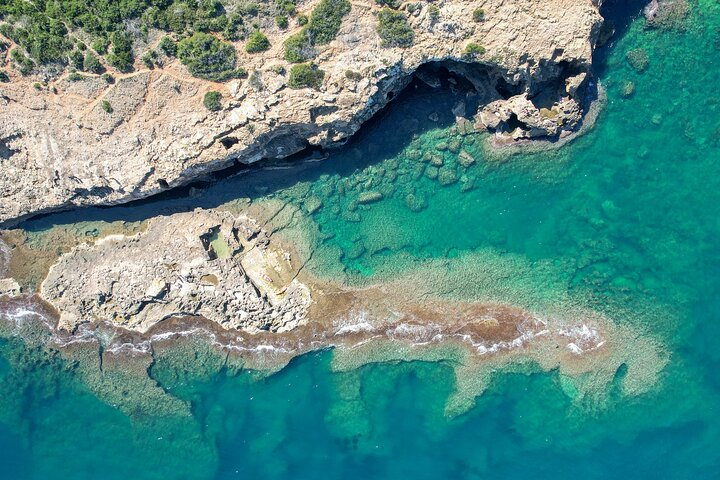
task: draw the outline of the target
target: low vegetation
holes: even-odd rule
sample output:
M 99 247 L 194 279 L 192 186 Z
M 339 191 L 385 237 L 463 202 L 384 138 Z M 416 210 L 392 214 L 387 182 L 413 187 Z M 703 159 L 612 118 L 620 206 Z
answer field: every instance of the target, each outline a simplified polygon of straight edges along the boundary
M 321 0 L 312 12 L 306 25 L 302 30 L 291 36 L 284 43 L 284 56 L 287 61 L 294 63 L 304 62 L 312 58 L 316 55 L 315 45 L 321 45 L 326 44 L 334 40 L 340 29 L 343 17 L 351 11 L 351 3 L 347 0 Z
M 401 4 L 401 0 L 375 0 L 376 4 L 381 5 L 379 6 L 387 7 L 395 9 L 399 8 Z
M 217 91 L 209 91 L 204 94 L 203 102 L 204 106 L 210 111 L 216 112 L 222 109 L 222 94 Z
M 284 54 L 284 59 L 292 63 L 298 63 L 306 61 L 312 58 L 316 55 L 312 34 L 308 28 L 303 28 L 303 29 L 287 38 L 283 44 Z
M 469 59 L 474 59 L 486 53 L 485 47 L 476 43 L 470 43 L 466 45 L 464 52 L 464 56 Z
M 113 109 L 110 103 L 106 100 L 102 100 L 100 104 L 101 108 L 107 113 L 112 113 L 113 111 Z
M 383 8 L 378 14 L 378 21 L 377 32 L 381 39 L 381 43 L 383 47 L 395 47 L 408 48 L 413 44 L 414 38 L 414 32 L 411 26 L 407 23 L 407 18 L 404 13 L 387 8 Z
M 288 86 L 293 89 L 310 88 L 319 89 L 326 73 L 312 64 L 303 63 L 295 65 L 291 68 L 288 82 Z
M 175 57 L 177 54 L 177 43 L 173 39 L 168 36 L 164 36 L 159 42 L 158 47 L 166 56 L 171 57 Z
M 235 69 L 236 63 L 236 51 L 233 45 L 221 41 L 209 34 L 199 32 L 179 42 L 177 50 L 178 58 L 188 69 L 193 76 L 214 81 L 223 81 L 243 75 Z
M 246 53 L 256 53 L 265 51 L 270 48 L 270 43 L 267 37 L 259 30 L 254 30 L 250 35 L 245 46 Z
M 483 22 L 485 19 L 485 12 L 483 8 L 479 8 L 474 9 L 472 15 L 473 21 L 478 22 Z
M 61 72 L 67 65 L 80 70 L 88 50 L 98 57 L 99 62 L 123 72 L 133 71 L 135 61 L 133 48 L 138 41 L 147 42 L 150 29 L 157 29 L 172 33 L 178 38 L 190 38 L 199 33 L 216 35 L 220 41 L 237 41 L 245 38 L 261 25 L 278 17 L 280 26 L 296 13 L 295 0 L 270 0 L 261 2 L 254 0 L 238 0 L 232 2 L 232 11 L 225 10 L 231 0 L 87 0 L 0 0 L 0 33 L 15 42 L 20 47 L 13 50 L 12 66 L 25 76 L 43 67 L 47 72 Z M 171 38 L 164 37 L 159 49 L 168 56 L 175 56 Z M 205 72 L 206 68 L 193 68 L 193 71 Z
M 95 55 L 88 51 L 83 58 L 83 70 L 87 72 L 98 74 L 102 74 L 105 69 L 104 67 Z

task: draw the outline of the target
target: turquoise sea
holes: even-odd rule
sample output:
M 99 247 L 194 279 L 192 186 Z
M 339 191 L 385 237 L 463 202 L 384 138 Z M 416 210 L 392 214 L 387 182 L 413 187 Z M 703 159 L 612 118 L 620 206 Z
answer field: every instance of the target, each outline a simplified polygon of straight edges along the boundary
M 471 411 L 447 417 L 444 405 L 456 386 L 452 365 L 445 362 L 399 362 L 371 364 L 347 371 L 335 371 L 333 350 L 308 353 L 271 376 L 227 366 L 196 353 L 197 370 L 184 371 L 169 361 L 158 360 L 147 373 L 181 408 L 160 414 L 123 410 L 97 397 L 77 372 L 80 367 L 6 332 L 0 340 L 0 479 L 231 479 L 235 478 L 328 479 L 643 478 L 720 479 L 720 138 L 720 4 L 715 0 L 694 0 L 681 29 L 646 29 L 637 2 L 618 1 L 607 10 L 619 33 L 597 55 L 597 73 L 607 92 L 607 103 L 593 130 L 559 150 L 500 159 L 484 155 L 479 141 L 456 134 L 450 109 L 458 100 L 457 94 L 412 87 L 350 144 L 327 159 L 283 170 L 259 171 L 205 185 L 200 194 L 155 199 L 125 206 L 60 213 L 24 223 L 23 228 L 36 234 L 81 222 L 134 221 L 198 206 L 219 207 L 245 197 L 260 201 L 275 199 L 297 206 L 311 232 L 312 272 L 351 284 L 375 282 L 424 268 L 441 278 L 460 277 L 467 283 L 443 293 L 450 298 L 513 299 L 524 307 L 541 310 L 557 302 L 579 302 L 661 344 L 668 361 L 655 385 L 642 395 L 624 395 L 617 386 L 625 373 L 621 367 L 602 400 L 577 399 L 560 373 L 528 369 L 497 372 Z M 639 48 L 646 50 L 650 66 L 641 73 L 630 67 L 626 54 Z M 469 167 L 457 164 L 456 143 L 479 160 Z M 382 200 L 358 205 L 358 189 L 382 192 Z M 627 81 L 634 83 L 634 93 L 626 98 Z M 441 114 L 438 123 L 427 119 L 433 111 Z

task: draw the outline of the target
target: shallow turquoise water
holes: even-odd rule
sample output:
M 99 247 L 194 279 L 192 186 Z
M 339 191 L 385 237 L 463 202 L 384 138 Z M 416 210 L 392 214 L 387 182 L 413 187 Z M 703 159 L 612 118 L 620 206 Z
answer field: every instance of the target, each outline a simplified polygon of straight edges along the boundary
M 720 71 L 720 6 L 715 1 L 699 0 L 684 32 L 645 31 L 638 19 L 610 49 L 602 76 L 610 101 L 594 130 L 558 152 L 514 157 L 505 163 L 486 159 L 476 145 L 452 133 L 448 109 L 457 99 L 450 94 L 428 96 L 421 92 L 392 109 L 349 148 L 325 162 L 299 167 L 289 179 L 276 180 L 277 172 L 253 174 L 209 187 L 201 197 L 147 202 L 139 206 L 84 210 L 84 219 L 136 219 L 198 205 L 217 206 L 240 196 L 279 198 L 305 209 L 313 196 L 323 203 L 310 217 L 318 230 L 314 270 L 360 283 L 413 270 L 422 260 L 447 259 L 443 267 L 459 273 L 491 267 L 503 277 L 475 283 L 449 296 L 510 296 L 529 306 L 543 306 L 564 294 L 645 331 L 663 343 L 672 356 L 655 391 L 628 399 L 611 389 L 609 406 L 576 405 L 563 390 L 558 373 L 499 374 L 471 412 L 454 419 L 442 414 L 455 381 L 449 365 L 417 362 L 366 366 L 351 372 L 331 372 L 332 351 L 305 355 L 277 374 L 259 380 L 250 372 L 177 376 L 170 365 L 160 361 L 149 370 L 166 390 L 189 404 L 191 414 L 167 416 L 126 415 L 96 398 L 79 379 L 72 366 L 24 347 L 17 337 L 0 344 L 0 478 L 429 478 L 526 478 L 530 477 L 629 478 L 720 478 L 720 350 L 720 206 L 720 94 L 715 87 Z M 444 187 L 427 176 L 427 167 L 412 151 L 437 154 L 455 171 L 458 181 Z M 436 144 L 456 140 L 478 160 L 465 170 L 452 152 L 437 150 Z M 640 46 L 648 51 L 651 67 L 640 75 L 626 63 L 625 53 Z M 53 216 L 25 225 L 29 231 L 78 220 L 78 212 Z M 366 205 L 353 205 L 362 191 L 381 191 L 385 199 Z M 634 81 L 636 92 L 629 100 L 620 96 L 623 81 Z M 438 124 L 425 118 L 436 109 L 443 115 Z

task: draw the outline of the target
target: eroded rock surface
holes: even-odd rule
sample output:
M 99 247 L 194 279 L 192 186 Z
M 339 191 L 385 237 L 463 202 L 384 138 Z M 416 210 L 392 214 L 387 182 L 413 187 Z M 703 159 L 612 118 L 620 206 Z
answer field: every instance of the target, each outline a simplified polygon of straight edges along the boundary
M 374 1 L 355 1 L 336 39 L 322 48 L 314 61 L 326 74 L 320 90 L 287 88 L 287 73 L 276 67 L 291 67 L 282 58 L 282 40 L 296 31 L 267 31 L 273 48 L 261 54 L 250 55 L 238 48 L 239 64 L 247 68 L 254 80 L 218 84 L 192 78 L 177 60 L 161 68 L 117 76 L 115 84 L 104 84 L 97 76 L 71 83 L 63 76 L 38 92 L 31 84 L 37 79 L 13 77 L 11 83 L 0 84 L 0 222 L 67 205 L 116 203 L 150 195 L 169 187 L 186 183 L 209 171 L 220 169 L 235 161 L 250 163 L 266 157 L 285 157 L 310 145 L 327 146 L 344 142 L 408 83 L 412 74 L 419 66 L 437 61 L 468 76 L 485 102 L 493 105 L 482 112 L 481 119 L 498 114 L 501 120 L 492 129 L 519 138 L 559 135 L 576 127 L 581 115 L 577 97 L 580 86 L 573 84 L 589 69 L 594 44 L 602 21 L 595 0 L 487 0 L 483 2 L 444 1 L 418 3 L 420 7 L 406 12 L 416 37 L 412 48 L 382 48 L 376 31 L 378 7 Z M 224 97 L 224 111 L 208 112 L 202 105 L 203 94 L 210 90 L 220 90 Z M 484 46 L 486 52 L 470 57 L 464 52 L 470 42 Z M 485 10 L 485 22 L 474 22 L 471 12 L 479 6 Z M 110 114 L 101 107 L 105 99 L 113 106 Z M 310 11 L 312 4 L 305 4 L 300 10 Z
M 60 311 L 59 327 L 73 331 L 82 323 L 106 321 L 134 330 L 143 331 L 167 318 L 185 316 L 202 316 L 227 328 L 256 332 L 266 330 L 280 332 L 294 328 L 303 322 L 310 299 L 309 290 L 295 278 L 296 271 L 289 253 L 270 243 L 267 233 L 248 217 L 198 210 L 194 212 L 153 219 L 145 232 L 130 237 L 111 235 L 91 244 L 82 244 L 64 256 L 54 265 L 42 286 L 41 295 Z

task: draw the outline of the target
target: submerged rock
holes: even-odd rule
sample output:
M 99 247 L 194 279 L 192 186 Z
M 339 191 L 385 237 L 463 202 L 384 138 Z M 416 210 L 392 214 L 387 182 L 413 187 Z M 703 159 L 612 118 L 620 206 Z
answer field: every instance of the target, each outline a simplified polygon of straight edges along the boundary
M 366 204 L 373 203 L 379 201 L 383 199 L 383 194 L 378 191 L 370 191 L 366 192 L 362 192 L 358 198 L 358 203 L 362 204 Z
M 621 88 L 621 96 L 626 99 L 631 97 L 634 95 L 635 91 L 635 83 L 627 80 L 622 83 Z
M 464 150 L 461 150 L 458 156 L 458 163 L 463 167 L 467 168 L 474 164 L 475 160 L 473 156 Z
M 408 193 L 405 198 L 405 202 L 407 206 L 411 211 L 416 212 L 421 211 L 427 207 L 427 200 L 425 196 L 421 194 L 415 193 Z
M 428 166 L 425 171 L 425 175 L 430 179 L 434 179 L 433 180 L 437 178 L 439 174 L 439 170 L 438 167 L 432 166 Z
M 323 203 L 321 199 L 315 196 L 309 196 L 304 202 L 304 207 L 308 214 L 312 214 L 319 210 L 322 207 Z
M 441 185 L 446 186 L 456 183 L 458 179 L 457 173 L 453 167 L 449 166 L 446 166 L 439 169 L 438 176 L 438 180 Z
M 645 72 L 649 66 L 650 61 L 648 54 L 646 50 L 642 48 L 638 48 L 627 52 L 626 59 L 630 65 L 636 72 L 641 73 Z

